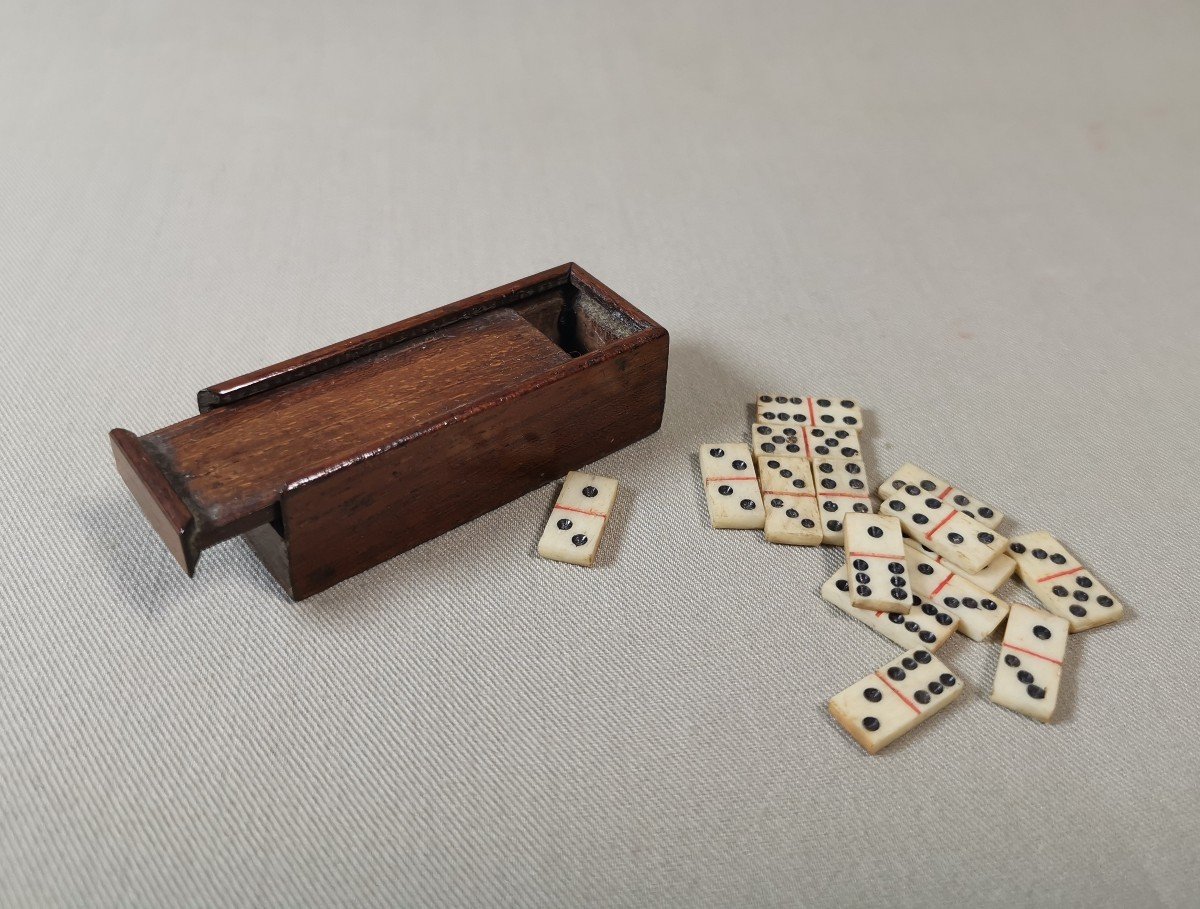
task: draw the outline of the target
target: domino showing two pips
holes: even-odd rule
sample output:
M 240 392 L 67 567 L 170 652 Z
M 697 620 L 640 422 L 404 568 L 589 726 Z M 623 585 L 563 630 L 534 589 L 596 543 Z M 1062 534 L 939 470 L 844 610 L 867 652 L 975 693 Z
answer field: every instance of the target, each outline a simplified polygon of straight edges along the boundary
M 868 752 L 875 753 L 960 696 L 963 686 L 953 672 L 932 654 L 955 633 L 984 642 L 1008 619 L 990 700 L 1045 723 L 1055 708 L 1069 633 L 1117 620 L 1124 608 L 1059 542 L 1043 532 L 1009 539 L 996 530 L 1005 516 L 998 508 L 915 464 L 905 464 L 877 489 L 883 504 L 875 514 L 861 449 L 862 411 L 854 400 L 843 398 L 762 394 L 758 398 L 749 442 L 705 445 L 699 456 L 712 527 L 762 529 L 767 541 L 802 546 L 839 545 L 846 561 L 822 586 L 821 595 L 836 608 L 900 646 L 914 648 L 829 700 L 830 713 Z M 995 592 L 1017 572 L 1048 611 L 1006 601 Z

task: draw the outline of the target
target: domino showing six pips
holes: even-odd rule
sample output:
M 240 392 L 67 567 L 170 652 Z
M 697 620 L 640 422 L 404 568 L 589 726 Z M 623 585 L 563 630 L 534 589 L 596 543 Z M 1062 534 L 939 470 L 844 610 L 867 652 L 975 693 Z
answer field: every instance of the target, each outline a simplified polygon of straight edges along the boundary
M 838 546 L 844 562 L 819 590 L 822 599 L 907 651 L 830 699 L 830 716 L 872 755 L 960 697 L 966 686 L 951 668 L 932 655 L 957 632 L 976 642 L 987 642 L 1005 624 L 990 701 L 1043 722 L 1050 722 L 1056 703 L 1070 634 L 1117 621 L 1125 609 L 1115 596 L 1054 537 L 1042 531 L 1008 538 L 997 530 L 1005 516 L 997 507 L 914 464 L 905 464 L 876 489 L 882 504 L 876 510 L 860 444 L 865 418 L 857 401 L 835 396 L 758 395 L 749 441 L 705 443 L 699 450 L 700 474 L 711 527 L 719 529 L 761 530 L 767 542 L 797 547 Z M 591 567 L 616 498 L 617 480 L 573 471 L 564 480 L 537 549 L 543 558 Z M 995 592 L 1016 574 L 1045 608 L 1004 600 Z
M 841 546 L 845 563 L 821 587 L 822 599 L 909 651 L 833 697 L 828 704 L 831 716 L 867 751 L 874 754 L 960 696 L 966 686 L 949 667 L 931 655 L 957 632 L 970 640 L 987 643 L 1003 625 L 1005 630 L 991 701 L 1045 723 L 1052 718 L 1070 633 L 1118 620 L 1124 606 L 1060 543 L 1045 532 L 1009 538 L 997 529 L 1006 516 L 998 507 L 915 464 L 905 464 L 876 488 L 881 504 L 875 508 L 860 442 L 866 427 L 860 405 L 848 397 L 764 394 L 756 398 L 749 442 L 712 443 L 701 447 L 700 466 L 713 528 L 763 529 L 766 541 L 797 546 Z M 1017 573 L 1045 609 L 1004 600 L 996 591 Z M 749 480 L 756 475 L 761 495 L 755 498 Z

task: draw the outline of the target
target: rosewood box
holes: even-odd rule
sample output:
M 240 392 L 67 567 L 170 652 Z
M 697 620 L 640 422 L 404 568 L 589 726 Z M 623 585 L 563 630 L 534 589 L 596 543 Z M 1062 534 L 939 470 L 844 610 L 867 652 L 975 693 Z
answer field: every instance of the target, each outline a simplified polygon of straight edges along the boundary
M 202 550 L 242 534 L 286 591 L 296 600 L 308 597 L 654 432 L 662 422 L 668 359 L 668 332 L 575 264 L 568 264 L 199 391 L 199 415 L 139 437 L 122 428 L 110 433 L 117 469 L 150 523 L 182 567 L 192 575 Z

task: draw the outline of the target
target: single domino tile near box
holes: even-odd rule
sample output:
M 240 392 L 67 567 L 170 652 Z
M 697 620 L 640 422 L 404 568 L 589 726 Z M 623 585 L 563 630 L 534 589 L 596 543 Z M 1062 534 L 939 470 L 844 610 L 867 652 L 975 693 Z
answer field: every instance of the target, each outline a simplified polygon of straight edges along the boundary
M 760 485 L 765 509 L 764 536 L 769 542 L 789 545 L 816 546 L 821 544 L 823 539 L 810 462 L 802 457 L 761 458 L 758 464 Z
M 925 648 L 910 651 L 886 664 L 833 697 L 828 704 L 829 713 L 866 751 L 874 754 L 942 709 L 962 694 L 963 686 L 948 667 Z
M 915 594 L 911 595 L 911 610 L 906 614 L 859 609 L 851 604 L 846 568 L 838 569 L 822 586 L 820 594 L 824 600 L 905 649 L 923 647 L 934 652 L 953 635 L 959 624 L 959 618 L 941 610 Z
M 844 523 L 844 546 L 848 576 L 851 582 L 849 591 L 852 603 L 856 608 L 897 613 L 909 613 L 911 596 L 903 537 L 899 521 L 894 517 L 852 512 L 846 516 Z
M 986 527 L 994 529 L 1003 520 L 1004 514 L 978 498 L 968 494 L 918 466 L 908 463 L 903 466 L 879 488 L 878 492 L 881 499 L 888 499 L 898 490 L 910 485 L 916 485 L 924 492 L 943 501 L 949 502 Z
M 754 423 L 751 429 L 751 442 L 756 459 L 779 456 L 797 456 L 811 459 L 815 457 L 838 458 L 861 458 L 861 449 L 857 431 L 847 429 L 829 429 L 817 427 L 801 427 Z
M 1010 611 L 991 698 L 994 703 L 1044 722 L 1049 721 L 1055 709 L 1069 629 L 1068 623 L 1064 618 L 1014 602 Z
M 950 568 L 915 550 L 910 550 L 907 560 L 910 566 L 913 592 L 960 619 L 957 631 L 975 641 L 985 641 L 1008 615 L 1009 604 L 994 594 L 979 587 Z
M 995 557 L 987 567 L 979 572 L 967 572 L 946 563 L 942 556 L 913 539 L 906 538 L 905 546 L 956 572 L 960 576 L 989 592 L 994 592 L 1016 573 L 1016 563 L 1010 556 L 1002 554 Z
M 1048 611 L 1067 620 L 1073 633 L 1117 621 L 1123 615 L 1124 605 L 1056 539 L 1047 532 L 1034 532 L 1013 538 L 1009 547 L 1022 582 L 1029 587 Z
M 720 529 L 763 529 L 765 520 L 763 503 L 749 447 L 743 443 L 704 444 L 700 450 L 700 464 L 712 528 Z
M 852 513 L 871 513 L 873 509 L 865 467 L 862 460 L 818 458 L 813 460 L 813 473 L 822 523 L 823 541 L 826 545 L 843 545 L 845 516 Z
M 617 493 L 618 480 L 572 470 L 566 477 L 538 545 L 538 555 L 547 559 L 585 566 L 594 565 L 596 553 Z
M 960 510 L 925 492 L 917 485 L 911 484 L 899 489 L 890 489 L 890 496 L 880 507 L 880 513 L 895 515 L 901 522 L 905 533 L 951 562 L 969 572 L 979 572 L 988 566 L 1008 546 L 1008 538 L 986 527 Z
M 860 429 L 864 423 L 861 408 L 854 400 L 828 397 L 812 397 L 759 394 L 756 404 L 756 421 L 760 423 L 792 425 L 805 425 L 832 428 Z

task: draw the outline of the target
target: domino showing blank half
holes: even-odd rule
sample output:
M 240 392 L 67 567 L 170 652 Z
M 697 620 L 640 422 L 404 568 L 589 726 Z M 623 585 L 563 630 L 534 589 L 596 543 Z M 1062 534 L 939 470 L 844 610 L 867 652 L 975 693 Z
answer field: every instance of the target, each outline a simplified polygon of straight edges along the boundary
M 893 517 L 852 512 L 846 516 L 844 524 L 844 544 L 851 602 L 856 608 L 897 613 L 909 613 L 911 595 L 900 521 Z
M 824 600 L 905 649 L 923 647 L 934 652 L 954 634 L 960 620 L 914 594 L 911 598 L 911 608 L 908 615 L 860 609 L 851 604 L 848 581 L 845 568 L 840 568 L 822 586 L 820 594 Z
M 760 529 L 764 527 L 764 508 L 749 447 L 743 443 L 704 444 L 700 450 L 700 465 L 712 527 L 719 529 Z
M 538 553 L 543 558 L 585 566 L 593 566 L 601 537 L 617 494 L 618 482 L 614 479 L 573 471 L 567 475 L 538 545 Z
M 908 652 L 852 685 L 831 699 L 827 708 L 835 720 L 868 752 L 874 754 L 943 708 L 962 693 L 963 686 L 948 667 L 926 649 L 916 649 Z
M 994 703 L 1047 723 L 1055 708 L 1069 629 L 1066 619 L 1014 602 L 1010 611 L 991 698 Z

